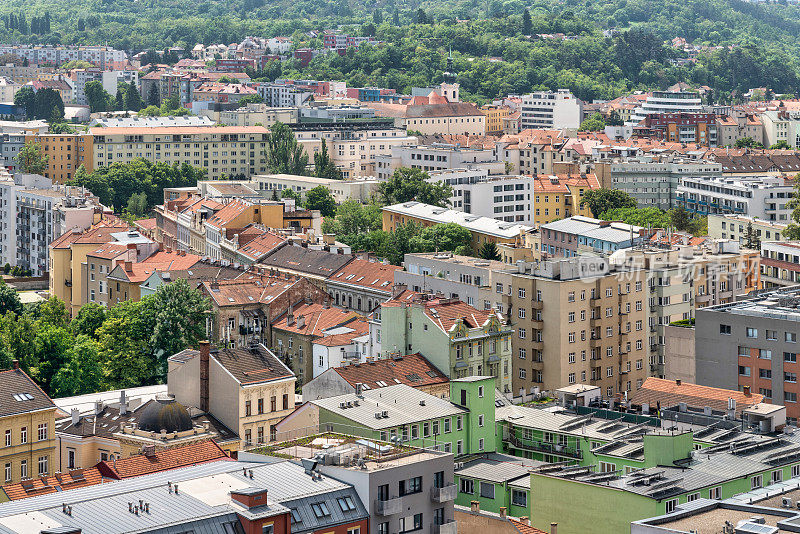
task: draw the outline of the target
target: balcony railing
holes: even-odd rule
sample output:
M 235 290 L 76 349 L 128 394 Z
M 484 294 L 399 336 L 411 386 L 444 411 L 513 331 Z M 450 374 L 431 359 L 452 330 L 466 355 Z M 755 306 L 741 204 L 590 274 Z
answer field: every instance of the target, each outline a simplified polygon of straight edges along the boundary
M 576 449 L 562 445 L 534 440 L 521 439 L 512 435 L 509 440 L 512 445 L 518 448 L 560 456 L 578 459 L 582 459 L 582 450 Z
M 433 523 L 431 526 L 431 534 L 457 534 L 457 522 L 453 520 L 440 524 Z
M 457 491 L 457 488 L 455 484 L 449 484 L 442 487 L 435 487 L 431 488 L 431 501 L 438 503 L 442 503 L 455 500 Z
M 403 509 L 403 500 L 401 496 L 386 500 L 375 500 L 375 511 L 377 515 L 387 516 L 400 513 Z

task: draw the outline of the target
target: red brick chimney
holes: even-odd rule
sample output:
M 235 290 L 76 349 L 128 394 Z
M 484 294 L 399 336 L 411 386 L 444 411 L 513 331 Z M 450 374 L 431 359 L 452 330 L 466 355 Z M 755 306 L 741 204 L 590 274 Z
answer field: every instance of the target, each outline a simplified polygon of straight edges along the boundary
M 210 344 L 208 340 L 200 341 L 200 410 L 207 413 L 209 412 L 209 371 L 210 349 Z

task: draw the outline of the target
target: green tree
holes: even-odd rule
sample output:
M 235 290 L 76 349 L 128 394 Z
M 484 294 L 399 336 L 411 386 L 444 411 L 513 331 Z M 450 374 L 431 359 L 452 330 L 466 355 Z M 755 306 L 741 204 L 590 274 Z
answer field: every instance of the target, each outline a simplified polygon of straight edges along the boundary
M 759 143 L 758 143 L 750 137 L 744 137 L 736 140 L 735 145 L 736 148 L 760 148 L 763 146 Z
M 613 209 L 630 207 L 634 209 L 637 205 L 636 200 L 624 191 L 604 188 L 588 190 L 581 199 L 580 206 L 588 206 L 594 217 L 598 219 L 601 214 Z
M 148 92 L 147 99 L 147 106 L 154 106 L 158 107 L 161 103 L 161 98 L 160 98 L 158 85 L 156 83 L 152 83 Z
M 350 244 L 348 240 L 357 236 L 380 230 L 382 226 L 381 207 L 375 203 L 365 204 L 353 199 L 349 199 L 340 204 L 336 209 L 335 219 L 328 217 L 323 222 L 322 227 L 323 233 L 332 233 L 344 242 Z
M 90 108 L 90 112 L 92 113 L 108 111 L 111 98 L 109 94 L 103 87 L 102 82 L 98 81 L 90 81 L 85 84 L 85 92 L 86 100 Z
M 745 247 L 749 249 L 753 249 L 760 250 L 760 240 L 752 226 L 752 222 L 748 222 L 746 229 L 745 236 Z
M 787 203 L 787 207 L 793 210 L 791 214 L 792 222 L 783 231 L 783 235 L 790 240 L 800 240 L 800 172 L 794 177 L 795 187 L 791 198 Z
M 528 9 L 523 10 L 522 31 L 523 35 L 532 35 L 532 22 L 530 13 Z
M 417 11 L 416 16 L 416 23 L 419 24 L 427 24 L 429 23 L 428 18 L 423 8 L 419 7 Z
M 166 362 L 168 357 L 191 346 L 196 346 L 206 335 L 206 319 L 211 309 L 210 301 L 197 290 L 191 287 L 185 279 L 179 279 L 174 282 L 159 286 L 155 294 L 142 298 L 141 317 L 151 333 L 148 345 L 159 363 L 162 377 L 166 377 Z
M 121 301 L 108 310 L 106 318 L 98 332 L 99 359 L 103 370 L 102 388 L 107 389 L 119 389 L 155 383 L 159 380 L 161 371 L 159 362 L 150 346 L 152 331 L 152 324 L 142 318 L 143 301 Z
M 124 96 L 124 109 L 137 112 L 144 108 L 144 103 L 138 90 L 135 84 L 132 83 L 126 88 Z
M 5 281 L 0 278 L 0 314 L 5 315 L 8 311 L 18 315 L 22 314 L 23 308 L 17 290 L 13 287 L 5 283 Z
M 267 147 L 265 153 L 267 160 L 267 167 L 271 173 L 282 174 L 305 175 L 308 162 L 308 155 L 304 153 L 303 149 L 298 143 L 291 129 L 285 123 L 277 122 L 271 128 L 267 138 Z
M 611 221 L 618 221 L 637 226 L 655 228 L 666 228 L 672 226 L 670 214 L 654 207 L 646 208 L 632 208 L 618 208 L 610 210 L 601 214 L 600 219 Z
M 244 97 L 238 101 L 241 108 L 249 104 L 257 104 L 265 102 L 259 94 L 247 95 L 249 96 Z
M 781 149 L 791 149 L 791 146 L 785 140 L 781 140 L 776 143 L 768 147 L 772 150 Z
M 50 391 L 51 381 L 60 368 L 66 363 L 69 351 L 73 344 L 73 339 L 69 330 L 65 327 L 43 323 L 37 326 L 33 344 L 34 351 L 33 359 L 29 364 L 29 371 L 36 382 L 46 391 Z
M 35 111 L 36 94 L 31 86 L 25 85 L 14 95 L 14 102 L 15 106 L 25 109 L 25 114 L 28 119 L 34 119 Z
M 75 336 L 79 336 L 83 335 L 88 336 L 96 340 L 98 336 L 97 332 L 102 325 L 106 315 L 106 308 L 98 303 L 89 302 L 81 306 L 75 318 L 71 321 L 70 326 Z
M 443 224 L 438 224 L 426 227 L 417 227 L 419 234 L 411 242 L 413 252 L 421 252 L 446 251 L 453 252 L 460 248 L 470 246 L 472 238 L 471 232 L 462 226 L 455 223 L 447 223 Z
M 596 113 L 586 119 L 580 124 L 579 129 L 581 131 L 602 131 L 605 127 L 605 123 L 603 118 L 600 113 Z
M 306 193 L 305 205 L 306 209 L 315 210 L 319 210 L 323 217 L 331 217 L 336 215 L 336 203 L 328 187 L 320 185 L 309 190 Z
M 330 157 L 327 148 L 326 140 L 322 138 L 321 151 L 314 154 L 314 163 L 315 167 L 314 176 L 321 178 L 334 179 L 339 180 L 343 179 L 343 175 L 339 169 L 338 170 Z
M 147 195 L 143 192 L 134 194 L 128 199 L 127 208 L 128 212 L 135 217 L 142 217 L 148 212 Z
M 428 181 L 430 177 L 426 172 L 416 168 L 406 168 L 402 167 L 395 170 L 391 178 L 381 183 L 378 191 L 386 205 L 407 202 L 413 200 L 423 203 L 444 207 L 449 205 L 452 194 L 452 188 L 444 182 L 439 181 L 432 183 Z
M 32 174 L 43 174 L 47 167 L 49 156 L 43 153 L 41 145 L 33 141 L 29 141 L 21 148 L 16 157 L 17 164 L 22 172 Z
M 48 133 L 53 134 L 68 134 L 75 133 L 75 131 L 67 122 L 61 121 L 50 123 L 48 129 Z
M 101 390 L 104 380 L 103 368 L 100 361 L 100 350 L 97 342 L 89 336 L 79 335 L 68 351 L 64 364 L 53 377 L 51 384 L 51 394 L 56 397 L 63 397 L 93 393 Z
M 478 253 L 478 257 L 489 260 L 500 260 L 501 258 L 495 242 L 485 242 L 481 247 Z
M 65 327 L 69 324 L 70 316 L 63 301 L 59 298 L 55 296 L 51 296 L 50 298 L 37 304 L 31 315 L 35 318 L 37 325 L 41 325 L 45 324 L 57 327 Z
M 0 315 L 0 346 L 2 346 L 4 354 L 8 354 L 10 358 L 19 360 L 23 368 L 28 372 L 34 360 L 34 340 L 36 333 L 36 328 L 33 320 L 29 315 L 25 314 L 19 315 L 12 311 L 7 311 L 4 315 Z

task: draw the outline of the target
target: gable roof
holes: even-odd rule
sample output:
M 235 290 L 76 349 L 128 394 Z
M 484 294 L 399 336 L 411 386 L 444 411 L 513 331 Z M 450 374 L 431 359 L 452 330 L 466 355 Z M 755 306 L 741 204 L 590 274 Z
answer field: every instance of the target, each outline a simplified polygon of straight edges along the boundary
M 635 405 L 646 403 L 654 410 L 658 402 L 662 408 L 673 407 L 683 402 L 692 407 L 702 408 L 707 406 L 716 411 L 726 411 L 728 398 L 733 398 L 736 402 L 736 411 L 740 412 L 744 409 L 763 401 L 763 395 L 754 393 L 746 394 L 737 390 L 732 390 L 662 379 L 648 376 L 639 390 L 632 395 L 631 403 Z
M 339 283 L 372 289 L 391 294 L 395 272 L 403 267 L 357 258 L 346 264 L 329 278 L 330 283 Z
M 127 478 L 183 467 L 221 460 L 229 460 L 228 456 L 214 441 L 209 439 L 186 445 L 182 447 L 157 451 L 152 456 L 138 455 L 119 459 L 115 461 L 101 461 L 96 467 L 104 477 L 120 480 Z
M 226 205 L 212 216 L 206 220 L 206 225 L 219 229 L 225 228 L 232 221 L 253 205 L 251 204 L 239 199 L 235 199 Z
M 547 532 L 531 526 L 528 524 L 518 520 L 512 518 L 508 518 L 508 521 L 514 528 L 519 534 L 548 534 Z
M 99 470 L 94 467 L 89 469 L 75 469 L 63 473 L 59 472 L 52 475 L 48 475 L 13 484 L 2 485 L 2 492 L 12 501 L 89 486 L 103 483 L 103 478 Z
M 201 261 L 200 256 L 174 251 L 159 251 L 140 262 L 131 263 L 130 270 L 126 269 L 126 264 L 118 264 L 116 268 L 111 272 L 115 275 L 108 278 L 113 278 L 124 275 L 127 281 L 134 283 L 138 282 L 142 282 L 155 272 L 160 271 L 164 271 L 177 270 L 181 271 L 189 269 Z
M 292 245 L 281 247 L 263 259 L 260 263 L 281 269 L 295 271 L 327 278 L 353 260 L 355 256 L 331 253 L 326 251 L 311 249 L 305 247 Z
M 268 304 L 301 280 L 296 278 L 288 279 L 278 276 L 264 276 L 246 274 L 235 279 L 227 280 L 213 279 L 202 281 L 201 286 L 206 294 L 210 297 L 215 305 L 219 307 L 230 306 L 238 306 L 257 303 Z
M 351 385 L 362 384 L 369 389 L 376 389 L 399 383 L 418 388 L 418 387 L 449 383 L 449 379 L 423 356 L 417 353 L 397 358 L 376 360 L 369 362 L 341 367 L 330 368 Z
M 241 384 L 245 385 L 295 377 L 294 373 L 273 353 L 262 344 L 248 348 L 242 348 L 211 350 L 210 357 L 218 363 L 236 380 Z M 187 349 L 171 356 L 169 360 L 173 362 L 184 363 L 200 355 L 198 350 Z
M 271 231 L 265 231 L 243 244 L 241 234 L 239 238 L 239 248 L 237 253 L 253 261 L 257 261 L 287 243 L 287 238 Z
M 47 394 L 21 369 L 0 370 L 0 417 L 4 417 L 48 409 L 56 409 L 56 406 Z
M 283 313 L 273 321 L 273 328 L 286 332 L 292 332 L 297 334 L 313 336 L 322 336 L 326 330 L 352 321 L 361 317 L 357 312 L 340 308 L 331 307 L 323 303 L 312 302 L 308 303 L 304 302 L 299 305 L 293 306 L 292 311 L 294 318 L 292 324 L 287 324 L 287 312 Z M 299 319 L 304 316 L 304 323 L 301 328 Z

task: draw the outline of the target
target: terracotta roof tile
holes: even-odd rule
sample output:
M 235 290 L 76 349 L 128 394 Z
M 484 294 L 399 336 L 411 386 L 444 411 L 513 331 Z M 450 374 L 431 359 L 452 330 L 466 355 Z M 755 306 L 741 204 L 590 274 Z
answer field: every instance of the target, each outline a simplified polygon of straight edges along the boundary
M 153 456 L 138 455 L 116 460 L 116 462 L 102 461 L 96 466 L 102 475 L 108 478 L 123 479 L 193 465 L 216 461 L 229 459 L 228 455 L 211 439 L 176 448 L 158 451 Z
M 207 280 L 202 282 L 202 287 L 205 293 L 209 295 L 216 305 L 220 307 L 229 306 L 239 306 L 247 304 L 270 303 L 298 282 L 298 279 L 287 280 L 285 277 L 275 276 L 246 275 L 232 280 Z
M 401 266 L 389 265 L 377 262 L 360 259 L 355 259 L 340 269 L 329 278 L 329 282 L 333 282 L 369 288 L 379 290 L 391 294 L 395 271 L 401 270 Z
M 206 221 L 206 225 L 221 229 L 226 227 L 230 222 L 243 213 L 252 205 L 248 203 L 240 200 L 234 200 L 218 211 Z
M 678 405 L 681 401 L 692 407 L 702 408 L 707 406 L 717 411 L 726 411 L 728 398 L 733 398 L 736 402 L 736 412 L 763 401 L 763 395 L 752 393 L 746 396 L 743 392 L 682 382 L 678 384 L 675 380 L 668 380 L 652 377 L 648 377 L 644 382 L 639 390 L 635 392 L 630 403 L 637 405 L 648 403 L 654 410 L 658 402 L 662 408 Z
M 312 336 L 322 336 L 324 331 L 332 327 L 347 323 L 361 317 L 358 313 L 339 308 L 327 307 L 321 303 L 306 304 L 292 307 L 294 319 L 291 325 L 287 324 L 287 312 L 279 316 L 272 324 L 274 329 L 286 332 Z
M 270 231 L 263 231 L 261 234 L 243 244 L 240 238 L 238 253 L 253 261 L 257 261 L 278 248 L 284 245 L 287 241 L 285 237 Z
M 412 354 L 396 359 L 384 359 L 343 367 L 336 367 L 331 369 L 352 385 L 359 383 L 365 384 L 368 388 L 373 389 L 402 383 L 412 387 L 428 386 L 448 383 L 449 379 L 423 356 L 419 354 Z
M 547 532 L 536 528 L 529 525 L 518 520 L 512 518 L 508 518 L 508 521 L 514 528 L 519 534 L 548 534 Z
M 10 501 L 20 500 L 25 498 L 49 494 L 103 483 L 103 478 L 99 470 L 95 467 L 88 469 L 77 469 L 66 472 L 49 475 L 14 484 L 8 484 L 1 487 Z

